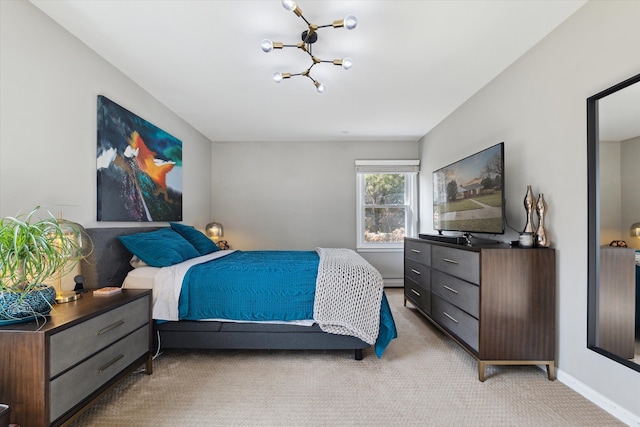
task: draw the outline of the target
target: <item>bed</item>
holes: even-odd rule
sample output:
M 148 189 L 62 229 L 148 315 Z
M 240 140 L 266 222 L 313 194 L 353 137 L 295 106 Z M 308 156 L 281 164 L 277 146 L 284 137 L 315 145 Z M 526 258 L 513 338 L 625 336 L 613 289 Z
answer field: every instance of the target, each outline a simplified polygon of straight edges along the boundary
M 135 276 L 150 267 L 162 272 L 153 277 L 178 277 L 181 286 L 167 282 L 163 286 L 173 286 L 172 291 L 178 293 L 176 305 L 169 309 L 163 306 L 158 283 L 154 286 L 154 327 L 160 348 L 201 349 L 323 350 L 353 350 L 356 361 L 363 359 L 363 350 L 372 347 L 379 358 L 389 343 L 398 335 L 383 289 L 377 302 L 366 301 L 369 312 L 375 310 L 379 320 L 375 339 L 365 333 L 353 333 L 352 329 L 343 330 L 345 325 L 322 321 L 285 319 L 279 320 L 272 318 L 281 314 L 271 313 L 258 321 L 252 318 L 229 320 L 225 318 L 226 311 L 217 301 L 225 298 L 204 298 L 197 295 L 193 287 L 187 288 L 187 283 L 197 276 L 216 277 L 217 282 L 228 276 L 223 264 L 246 265 L 246 257 L 279 255 L 282 259 L 275 259 L 277 269 L 271 264 L 270 271 L 253 273 L 259 276 L 245 278 L 223 288 L 236 292 L 237 286 L 248 286 L 245 282 L 253 280 L 261 286 L 263 281 L 286 279 L 288 273 L 297 276 L 312 276 L 320 283 L 325 271 L 326 258 L 330 252 L 300 251 L 219 251 L 202 256 L 189 258 L 185 261 L 160 267 L 142 262 L 140 268 L 131 259 L 138 248 L 127 240 L 130 236 L 150 236 L 157 233 L 163 233 L 173 238 L 176 229 L 182 232 L 199 252 L 208 244 L 206 237 L 192 227 L 172 223 L 170 227 L 147 227 L 91 228 L 86 230 L 93 242 L 94 249 L 81 263 L 81 270 L 87 289 L 108 286 L 139 287 L 152 287 L 147 277 L 137 285 Z M 279 312 L 280 306 L 291 305 L 310 318 L 317 315 L 322 319 L 327 310 L 318 312 L 316 301 L 331 296 L 333 283 L 329 280 L 325 288 L 320 288 L 311 295 L 311 314 L 309 315 L 309 291 L 306 287 L 292 292 L 304 296 L 292 303 L 284 299 L 269 310 Z M 217 311 L 211 315 L 194 314 L 188 310 L 201 302 L 210 300 Z M 258 304 L 267 299 L 264 293 L 256 296 L 251 304 Z M 342 250 L 338 255 L 361 258 L 352 251 Z M 293 264 L 299 267 L 291 272 L 275 272 Z M 308 266 L 314 263 L 314 256 L 320 260 L 315 272 Z M 249 286 L 247 293 L 254 293 L 253 287 Z M 302 316 L 297 313 L 289 317 L 296 318 Z M 212 274 L 206 269 L 217 269 Z M 164 243 L 155 247 L 167 247 Z M 279 288 L 289 289 L 288 285 Z M 164 234 L 162 242 L 166 242 Z

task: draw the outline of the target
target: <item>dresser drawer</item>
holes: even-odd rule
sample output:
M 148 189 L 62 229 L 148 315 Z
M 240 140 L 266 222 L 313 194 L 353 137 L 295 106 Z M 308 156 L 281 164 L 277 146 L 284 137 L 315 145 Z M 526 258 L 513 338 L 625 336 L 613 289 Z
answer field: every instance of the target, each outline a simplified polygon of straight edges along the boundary
M 121 340 L 113 344 L 87 360 L 50 382 L 50 392 L 51 400 L 50 419 L 55 420 L 94 391 L 100 387 L 134 361 L 145 354 L 149 349 L 149 323 Z
M 434 246 L 432 256 L 432 268 L 439 270 L 473 283 L 479 284 L 479 253 L 471 251 L 439 246 Z
M 431 294 L 428 289 L 423 287 L 417 283 L 406 277 L 404 279 L 404 293 L 407 299 L 411 301 L 419 308 L 426 313 L 430 315 L 431 309 Z
M 417 241 L 409 240 L 405 240 L 405 246 L 404 251 L 405 257 L 419 263 L 429 266 L 431 265 L 431 245 L 426 243 Z
M 433 294 L 432 301 L 432 317 L 442 326 L 448 330 L 476 351 L 478 351 L 479 333 L 479 323 L 477 319 L 468 314 L 437 296 Z
M 479 286 L 465 281 L 437 270 L 433 270 L 431 281 L 431 291 L 445 300 L 460 308 L 466 312 L 477 318 L 479 317 Z
M 138 299 L 55 334 L 51 336 L 50 345 L 50 374 L 52 378 L 60 373 L 138 328 L 149 323 L 149 297 Z M 148 336 L 146 343 L 148 347 Z
M 405 259 L 404 268 L 404 272 L 405 276 L 429 290 L 430 288 L 430 271 L 430 267 L 424 265 L 408 259 Z

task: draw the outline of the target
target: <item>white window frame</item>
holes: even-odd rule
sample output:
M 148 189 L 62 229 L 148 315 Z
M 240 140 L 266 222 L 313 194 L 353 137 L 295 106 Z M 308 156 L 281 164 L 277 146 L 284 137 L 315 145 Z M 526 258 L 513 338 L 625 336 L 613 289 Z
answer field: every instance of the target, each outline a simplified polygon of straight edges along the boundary
M 418 228 L 418 186 L 419 160 L 355 160 L 357 192 L 356 203 L 357 240 L 356 247 L 358 252 L 370 252 L 403 251 L 404 242 L 381 242 L 373 243 L 364 241 L 365 215 L 364 191 L 365 187 L 365 176 L 369 174 L 396 174 L 400 173 L 405 174 L 405 205 L 406 213 L 405 236 L 416 236 Z

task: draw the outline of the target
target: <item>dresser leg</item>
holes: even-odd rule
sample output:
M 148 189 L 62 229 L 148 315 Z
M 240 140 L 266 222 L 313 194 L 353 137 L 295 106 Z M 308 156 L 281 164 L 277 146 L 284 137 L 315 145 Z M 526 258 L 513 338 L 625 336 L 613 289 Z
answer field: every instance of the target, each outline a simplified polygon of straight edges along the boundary
M 548 378 L 551 382 L 552 381 L 556 379 L 554 362 L 552 361 L 546 365 L 547 367 Z
M 479 381 L 484 382 L 485 380 L 485 371 L 486 363 L 482 361 L 478 361 L 478 373 Z

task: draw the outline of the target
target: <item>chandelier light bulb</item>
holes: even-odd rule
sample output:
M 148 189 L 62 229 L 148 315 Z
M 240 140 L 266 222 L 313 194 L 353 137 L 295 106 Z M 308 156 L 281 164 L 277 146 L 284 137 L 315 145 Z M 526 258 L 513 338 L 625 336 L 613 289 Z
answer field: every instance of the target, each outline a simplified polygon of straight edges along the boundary
M 286 9 L 290 11 L 293 11 L 295 8 L 296 10 L 297 5 L 296 1 L 290 0 L 282 0 L 282 6 Z
M 272 51 L 273 49 L 273 43 L 271 40 L 265 39 L 261 41 L 261 50 L 262 48 L 263 52 L 268 53 Z
M 283 76 L 282 73 L 275 73 L 273 76 L 273 78 L 274 82 L 279 83 L 283 80 Z
M 318 94 L 319 93 L 323 93 L 325 89 L 323 85 L 318 81 L 315 81 L 314 84 L 316 86 Z
M 357 18 L 353 15 L 347 15 L 344 20 L 344 27 L 348 30 L 352 30 L 356 28 L 357 24 Z
M 352 68 L 353 64 L 353 62 L 351 58 L 345 58 L 343 59 L 342 60 L 342 67 L 344 70 L 348 70 Z

